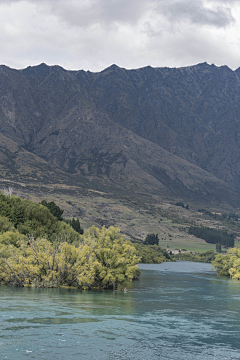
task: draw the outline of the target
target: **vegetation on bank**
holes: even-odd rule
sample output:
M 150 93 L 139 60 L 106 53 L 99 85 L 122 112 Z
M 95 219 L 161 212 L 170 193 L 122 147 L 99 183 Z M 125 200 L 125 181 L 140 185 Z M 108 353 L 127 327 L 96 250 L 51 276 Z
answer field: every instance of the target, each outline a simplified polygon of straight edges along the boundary
M 216 256 L 216 252 L 212 250 L 209 250 L 205 252 L 200 252 L 196 253 L 188 252 L 186 253 L 180 252 L 177 254 L 168 253 L 166 250 L 157 245 L 146 245 L 138 243 L 133 243 L 133 244 L 137 251 L 139 256 L 141 257 L 141 263 L 152 263 L 159 264 L 163 262 L 167 262 L 171 261 L 174 262 L 178 260 L 187 261 L 199 262 L 210 263 L 214 260 Z
M 61 241 L 65 240 L 66 241 L 73 242 L 79 239 L 79 233 L 73 229 L 71 225 L 63 221 L 59 221 L 56 217 L 52 215 L 50 211 L 47 207 L 40 204 L 37 204 L 29 200 L 18 198 L 20 197 L 11 196 L 0 193 L 0 234 L 5 234 L 6 231 L 11 231 L 15 233 L 15 242 L 19 238 L 19 234 L 24 235 L 29 235 L 29 234 L 35 238 L 43 237 L 50 241 L 57 239 Z
M 53 202 L 42 201 L 42 203 L 38 204 L 12 196 L 0 193 L 0 282 L 17 286 L 31 285 L 39 287 L 48 287 L 71 286 L 87 289 L 95 288 L 114 289 L 122 287 L 125 281 L 137 278 L 141 274 L 136 263 L 159 263 L 180 260 L 212 263 L 219 275 L 231 276 L 236 279 L 240 279 L 240 249 L 235 248 L 228 251 L 227 255 L 218 255 L 213 251 L 208 251 L 201 253 L 181 253 L 173 255 L 159 246 L 158 234 L 151 233 L 147 235 L 144 243 L 134 243 L 124 240 L 118 228 L 111 227 L 107 230 L 104 226 L 100 229 L 93 226 L 83 233 L 79 219 L 73 219 L 67 220 L 62 217 L 63 211 Z M 201 227 L 190 227 L 189 232 L 212 243 L 216 243 L 219 251 L 221 251 L 221 244 L 225 246 L 231 246 L 234 236 L 224 231 Z
M 154 263 L 159 264 L 163 262 L 180 260 L 187 261 L 200 262 L 211 263 L 215 258 L 216 252 L 212 250 L 207 250 L 209 251 L 195 253 L 189 252 L 181 252 L 181 251 L 177 254 L 172 254 L 172 251 L 168 251 L 159 246 L 159 241 L 158 234 L 150 233 L 146 236 L 145 242 L 141 243 L 133 243 L 138 253 L 141 258 L 141 263 Z
M 224 255 L 220 254 L 216 255 L 215 259 L 212 263 L 213 265 L 213 269 L 216 269 L 219 276 L 228 276 L 234 279 L 240 280 L 240 249 L 235 247 L 228 250 L 226 255 Z
M 58 287 L 64 285 L 87 289 L 94 288 L 117 288 L 127 280 L 131 280 L 138 277 L 140 273 L 137 264 L 140 260 L 137 251 L 130 241 L 124 241 L 119 233 L 120 229 L 112 227 L 99 229 L 93 226 L 81 235 L 82 231 L 79 220 L 72 219 L 65 222 L 62 216 L 63 211 L 53 203 L 36 204 L 28 200 L 23 200 L 13 196 L 5 195 L 0 193 L 0 282 L 17 286 L 32 285 L 39 287 Z M 51 212 L 55 213 L 56 217 Z
M 35 239 L 31 237 L 20 238 L 15 244 L 0 242 L 0 282 L 17 286 L 32 285 L 39 287 L 58 287 L 63 285 L 70 286 L 74 286 L 85 289 L 98 288 L 106 289 L 111 288 L 115 289 L 125 281 L 137 278 L 140 274 L 137 264 L 140 260 L 136 250 L 129 241 L 124 241 L 119 234 L 120 229 L 112 227 L 99 229 L 93 226 L 89 230 L 84 232 L 79 241 L 72 244 L 65 241 L 62 242 L 58 241 L 51 242 L 46 239 L 41 238 Z
M 143 244 L 135 243 L 133 244 L 136 248 L 138 252 L 142 259 L 141 262 L 144 263 L 160 263 L 168 261 L 174 261 L 179 260 L 188 261 L 201 262 L 210 263 L 214 260 L 216 255 L 215 251 L 210 250 L 203 252 L 194 253 L 190 252 L 181 252 L 181 251 L 177 254 L 172 254 L 172 251 L 167 251 L 159 246 L 158 247 L 159 241 L 158 234 L 149 233 L 146 238 Z M 221 244 L 216 244 L 216 245 L 220 251 L 221 252 Z
M 210 250 L 205 252 L 194 254 L 190 252 L 188 253 L 182 253 L 176 254 L 174 255 L 174 259 L 179 260 L 188 261 L 199 262 L 210 263 L 215 259 L 216 255 L 216 253 L 212 250 Z
M 156 245 L 148 245 L 137 243 L 133 243 L 133 245 L 136 249 L 139 257 L 141 258 L 140 262 L 143 263 L 154 263 L 159 264 L 163 262 L 170 261 L 175 261 L 173 256 L 169 255 L 167 251 L 163 249 L 159 246 L 155 244 Z
M 48 208 L 52 215 L 58 219 L 59 221 L 63 221 L 71 226 L 74 230 L 80 234 L 83 234 L 84 230 L 81 227 L 79 219 L 71 218 L 73 219 L 66 219 L 62 217 L 64 210 L 62 209 L 53 202 L 54 201 L 48 202 L 45 200 L 43 200 L 39 203 L 42 205 Z

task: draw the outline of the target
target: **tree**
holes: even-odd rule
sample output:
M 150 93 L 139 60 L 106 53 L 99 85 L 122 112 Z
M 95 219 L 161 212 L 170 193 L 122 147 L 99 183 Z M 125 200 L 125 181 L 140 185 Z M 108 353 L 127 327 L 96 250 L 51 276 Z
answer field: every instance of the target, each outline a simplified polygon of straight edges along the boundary
M 174 205 L 179 206 L 184 208 L 185 206 L 183 202 L 184 201 L 179 201 L 181 202 L 178 202 Z
M 216 245 L 216 251 L 217 253 L 221 253 L 221 245 L 222 244 L 218 243 Z
M 150 233 L 149 234 L 148 233 L 144 242 L 144 244 L 149 245 L 159 245 L 159 241 L 158 234 Z
M 201 227 L 194 226 L 190 226 L 187 233 L 191 234 L 195 235 L 195 236 L 203 239 L 207 241 L 206 242 L 215 244 L 219 243 L 224 246 L 230 247 L 234 246 L 234 238 L 235 238 L 234 234 L 230 234 L 226 232 L 228 231 L 223 230 L 219 230 L 201 226 Z
M 93 226 L 89 230 L 84 233 L 84 240 L 86 244 L 94 249 L 97 261 L 101 264 L 101 268 L 96 275 L 96 284 L 105 288 L 111 287 L 115 289 L 126 280 L 131 280 L 139 276 L 140 272 L 137 265 L 140 259 L 135 248 L 130 241 L 124 241 L 120 233 L 120 229 L 111 226 L 107 230 L 104 225 L 101 230 Z
M 233 248 L 228 250 L 226 255 L 218 254 L 215 259 L 212 263 L 213 265 L 213 270 L 216 269 L 217 271 L 217 275 L 220 276 L 229 276 L 235 279 L 240 279 L 240 249 L 235 247 L 236 248 Z
M 71 285 L 77 278 L 77 261 L 80 251 L 80 250 L 67 243 L 51 243 L 45 239 L 39 239 L 29 238 L 26 240 L 19 240 L 19 248 L 13 247 L 10 250 L 10 256 L 8 257 L 1 256 L 1 260 L 0 267 L 2 280 L 9 284 L 17 286 L 24 286 L 25 284 L 34 285 L 38 287 L 58 287 L 62 284 Z
M 65 219 L 63 220 L 68 224 L 76 231 L 80 234 L 83 234 L 84 232 L 84 231 L 81 227 L 79 219 L 76 219 L 76 220 L 73 218 L 69 220 Z
M 138 254 L 141 258 L 141 263 L 160 263 L 168 261 L 174 261 L 171 257 L 172 254 L 168 254 L 168 252 L 157 245 L 145 245 L 141 243 L 134 243 L 133 245 L 136 249 Z
M 0 216 L 0 234 L 7 232 L 5 231 L 10 231 L 10 230 L 14 231 L 15 229 L 14 225 L 10 222 L 8 218 Z
M 62 221 L 63 220 L 62 215 L 64 211 L 64 210 L 60 208 L 60 207 L 55 204 L 56 203 L 52 201 L 50 202 L 45 201 L 47 200 L 43 200 L 39 203 L 48 208 L 52 215 L 58 219 L 60 221 Z
M 53 241 L 56 238 L 66 241 L 72 242 L 79 239 L 79 234 L 70 225 L 58 220 L 55 216 L 52 215 L 49 209 L 41 204 L 37 204 L 29 200 L 18 198 L 20 197 L 5 195 L 0 192 L 0 234 L 9 231 L 17 231 L 23 235 L 27 235 L 31 234 L 34 238 L 45 237 L 49 240 Z M 60 209 L 61 213 L 64 211 Z
M 229 270 L 229 275 L 234 279 L 240 280 L 240 249 L 238 248 L 233 248 L 228 251 L 228 255 L 229 253 L 231 257 L 230 265 L 231 263 L 231 266 Z
M 35 239 L 31 237 L 19 239 L 16 246 L 9 245 L 6 235 L 0 245 L 0 281 L 17 286 L 23 286 L 27 284 L 39 287 L 58 287 L 62 285 L 75 286 L 86 289 L 94 287 L 97 288 L 111 288 L 115 289 L 126 280 L 131 280 L 137 277 L 140 273 L 137 264 L 140 259 L 137 255 L 137 252 L 130 242 L 123 240 L 119 233 L 120 229 L 112 227 L 99 229 L 95 227 L 91 227 L 82 237 L 78 243 L 73 244 L 56 240 L 52 243 L 45 239 Z M 14 233 L 7 236 L 14 243 L 17 235 Z

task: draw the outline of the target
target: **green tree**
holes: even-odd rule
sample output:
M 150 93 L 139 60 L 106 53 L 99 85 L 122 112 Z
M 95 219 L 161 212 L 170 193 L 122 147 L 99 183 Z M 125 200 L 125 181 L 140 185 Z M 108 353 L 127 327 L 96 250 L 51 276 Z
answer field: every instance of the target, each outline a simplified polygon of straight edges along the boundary
M 217 253 L 221 253 L 221 244 L 217 243 L 216 246 L 216 251 Z
M 162 249 L 160 246 L 156 245 L 145 245 L 141 243 L 134 243 L 133 245 L 136 249 L 139 257 L 141 257 L 141 263 L 157 263 L 159 264 L 163 262 L 170 261 L 175 261 L 166 250 Z
M 63 220 L 68 224 L 76 231 L 80 234 L 83 234 L 84 232 L 84 231 L 81 227 L 79 219 L 76 219 L 76 220 L 73 218 L 69 220 L 65 219 Z
M 57 218 L 51 214 L 50 210 L 45 206 L 33 202 L 29 200 L 19 198 L 14 196 L 5 195 L 0 192 L 0 234 L 9 231 L 17 231 L 24 235 L 31 235 L 35 238 L 44 237 L 52 241 L 56 238 L 71 242 L 75 241 L 79 239 L 79 235 L 70 225 L 57 220 Z
M 39 203 L 48 208 L 52 215 L 58 219 L 60 221 L 62 221 L 63 220 L 62 215 L 64 211 L 64 210 L 60 208 L 60 207 L 55 204 L 56 203 L 52 201 L 50 202 L 45 201 L 47 200 L 43 200 Z
M 201 226 L 201 227 L 194 226 L 190 226 L 188 231 L 189 233 L 195 235 L 195 236 L 203 239 L 207 241 L 206 242 L 215 244 L 219 243 L 224 246 L 230 247 L 234 246 L 234 238 L 235 238 L 234 234 L 230 234 L 226 232 L 228 231 L 223 230 L 219 230 Z
M 149 245 L 159 245 L 159 241 L 158 234 L 150 233 L 149 234 L 148 233 L 144 242 L 144 244 Z
M 184 208 L 185 206 L 183 202 L 184 201 L 179 201 L 181 202 L 178 202 L 174 205 L 179 206 Z

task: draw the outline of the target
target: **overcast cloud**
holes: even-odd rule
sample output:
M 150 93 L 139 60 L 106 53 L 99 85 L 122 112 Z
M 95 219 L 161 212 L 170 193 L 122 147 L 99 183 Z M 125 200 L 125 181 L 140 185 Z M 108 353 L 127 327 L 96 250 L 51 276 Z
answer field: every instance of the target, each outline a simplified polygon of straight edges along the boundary
M 221 65 L 225 64 L 234 69 L 240 67 L 240 5 L 238 1 L 230 0 L 124 0 L 0 0 L 0 63 L 16 68 L 22 68 L 44 62 L 50 65 L 58 64 L 68 69 L 81 69 L 95 71 L 100 71 L 113 63 L 126 68 L 136 68 L 150 65 L 156 67 L 166 66 L 171 67 L 186 66 L 206 61 L 211 64 Z

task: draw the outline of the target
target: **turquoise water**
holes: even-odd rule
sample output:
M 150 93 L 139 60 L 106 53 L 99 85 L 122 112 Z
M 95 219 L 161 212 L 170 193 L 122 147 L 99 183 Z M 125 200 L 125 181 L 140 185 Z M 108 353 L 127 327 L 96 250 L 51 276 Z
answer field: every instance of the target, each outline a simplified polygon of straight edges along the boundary
M 240 282 L 217 277 L 208 264 L 184 262 L 140 265 L 142 274 L 140 280 L 133 282 L 127 293 L 116 291 L 81 291 L 72 289 L 44 289 L 0 287 L 0 359 L 20 360 L 25 359 L 85 359 L 131 360 L 174 359 L 240 359 Z

